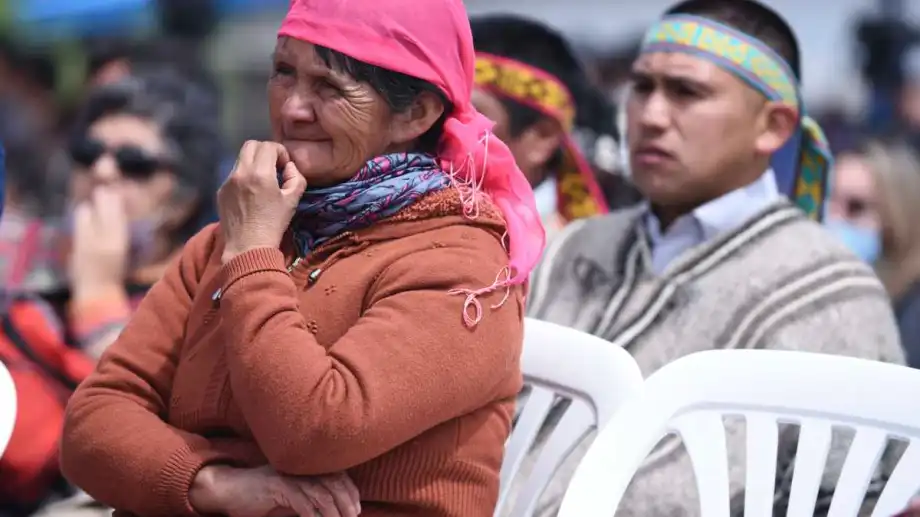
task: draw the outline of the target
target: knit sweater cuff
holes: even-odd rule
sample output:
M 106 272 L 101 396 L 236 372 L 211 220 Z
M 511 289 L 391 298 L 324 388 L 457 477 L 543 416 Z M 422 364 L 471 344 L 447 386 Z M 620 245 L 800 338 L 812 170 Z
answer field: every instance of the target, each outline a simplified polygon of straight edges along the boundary
M 225 292 L 236 282 L 250 275 L 265 271 L 272 271 L 286 273 L 284 254 L 277 248 L 262 247 L 249 250 L 233 258 L 224 265 L 222 271 L 223 279 L 221 291 Z
M 160 480 L 155 488 L 157 507 L 151 509 L 150 515 L 162 515 L 195 517 L 199 515 L 189 501 L 189 491 L 194 480 L 200 470 L 208 464 L 220 461 L 223 455 L 213 450 L 206 445 L 202 451 L 200 447 L 189 445 L 179 450 L 170 457 L 160 474 Z

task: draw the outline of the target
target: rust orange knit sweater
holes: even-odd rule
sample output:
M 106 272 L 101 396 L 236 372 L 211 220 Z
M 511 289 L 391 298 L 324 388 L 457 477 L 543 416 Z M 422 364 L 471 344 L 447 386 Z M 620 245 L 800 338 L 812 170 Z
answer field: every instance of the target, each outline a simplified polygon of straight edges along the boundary
M 77 391 L 68 405 L 62 449 L 64 475 L 92 496 L 122 512 L 146 517 L 195 515 L 188 501 L 188 489 L 197 471 L 210 462 L 253 467 L 268 464 L 285 474 L 310 475 L 347 471 L 361 491 L 363 516 L 490 517 L 496 500 L 504 442 L 509 435 L 514 396 L 521 387 L 520 357 L 523 335 L 523 289 L 515 288 L 501 307 L 490 309 L 506 295 L 501 291 L 481 298 L 485 316 L 474 329 L 462 323 L 464 296 L 448 295 L 451 289 L 475 289 L 490 285 L 508 260 L 499 240 L 505 228 L 491 207 L 472 222 L 462 217 L 458 196 L 450 191 L 428 196 L 386 222 L 327 243 L 288 273 L 289 256 L 277 249 L 257 249 L 241 255 L 221 267 L 221 233 L 212 225 L 193 238 L 164 278 L 153 287 L 116 343 L 106 352 L 94 373 Z

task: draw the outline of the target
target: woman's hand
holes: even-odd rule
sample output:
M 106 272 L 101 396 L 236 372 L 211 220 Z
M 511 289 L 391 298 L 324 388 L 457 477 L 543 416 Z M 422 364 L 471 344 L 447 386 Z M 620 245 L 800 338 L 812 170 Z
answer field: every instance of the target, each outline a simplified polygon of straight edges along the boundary
M 225 248 L 222 259 L 224 263 L 249 250 L 262 247 L 278 247 L 289 225 L 301 196 L 306 187 L 306 181 L 293 164 L 287 151 L 281 144 L 270 142 L 247 141 L 242 148 L 233 171 L 218 193 L 218 208 L 221 226 L 225 239 Z M 283 168 L 282 186 L 278 187 L 277 168 Z
M 242 469 L 223 466 L 209 466 L 202 469 L 195 478 L 189 493 L 189 501 L 198 513 L 223 515 L 229 517 L 356 517 L 360 514 L 360 498 L 357 488 L 345 474 L 311 477 L 297 477 L 280 475 L 269 467 Z
M 125 210 L 124 199 L 119 191 L 111 186 L 101 185 L 94 189 L 91 198 L 77 205 L 74 212 L 73 240 L 70 261 L 70 276 L 75 298 L 90 298 L 107 295 L 112 292 L 121 292 L 127 271 L 130 245 L 130 234 L 128 218 Z

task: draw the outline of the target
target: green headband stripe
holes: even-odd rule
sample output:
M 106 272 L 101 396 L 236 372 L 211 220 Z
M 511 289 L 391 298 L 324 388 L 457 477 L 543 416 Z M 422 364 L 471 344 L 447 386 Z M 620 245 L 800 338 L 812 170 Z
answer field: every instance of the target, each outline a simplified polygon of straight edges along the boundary
M 733 72 L 771 100 L 782 101 L 798 109 L 800 104 L 797 83 L 789 65 L 771 49 L 756 39 L 723 24 L 694 15 L 672 15 L 663 19 L 646 34 L 643 44 L 643 53 L 654 52 L 684 52 L 704 57 Z

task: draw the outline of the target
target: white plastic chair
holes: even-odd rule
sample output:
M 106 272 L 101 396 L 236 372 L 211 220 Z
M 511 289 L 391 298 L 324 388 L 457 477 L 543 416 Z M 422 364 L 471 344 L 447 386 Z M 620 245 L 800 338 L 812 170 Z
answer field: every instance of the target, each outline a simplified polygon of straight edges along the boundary
M 12 435 L 16 414 L 16 393 L 14 384 L 11 376 L 4 364 L 0 361 L 0 457 L 2 457 L 6 447 Z
M 525 323 L 522 368 L 525 382 L 531 389 L 507 444 L 501 471 L 501 492 L 495 515 L 505 515 L 509 509 L 513 509 L 512 517 L 530 517 L 541 494 L 562 462 L 590 429 L 603 426 L 623 403 L 641 388 L 642 376 L 638 366 L 629 353 L 605 340 L 567 327 L 528 318 Z M 529 477 L 511 500 L 512 483 L 546 418 L 557 401 L 557 396 L 569 398 L 572 402 L 543 446 Z
M 747 422 L 745 517 L 768 517 L 772 515 L 778 441 L 778 423 L 795 423 L 801 425 L 787 516 L 811 516 L 831 443 L 833 425 L 853 428 L 856 433 L 845 460 L 829 512 L 830 517 L 855 516 L 889 437 L 910 441 L 874 509 L 873 517 L 888 517 L 902 510 L 920 485 L 920 371 L 889 364 L 845 357 L 796 352 L 757 350 L 726 350 L 695 353 L 665 366 L 646 380 L 642 394 L 626 403 L 596 439 L 579 466 L 563 500 L 559 517 L 612 517 L 635 472 L 659 440 L 671 430 L 680 435 L 693 463 L 703 516 L 725 517 L 729 515 L 728 466 L 723 415 L 743 415 Z

